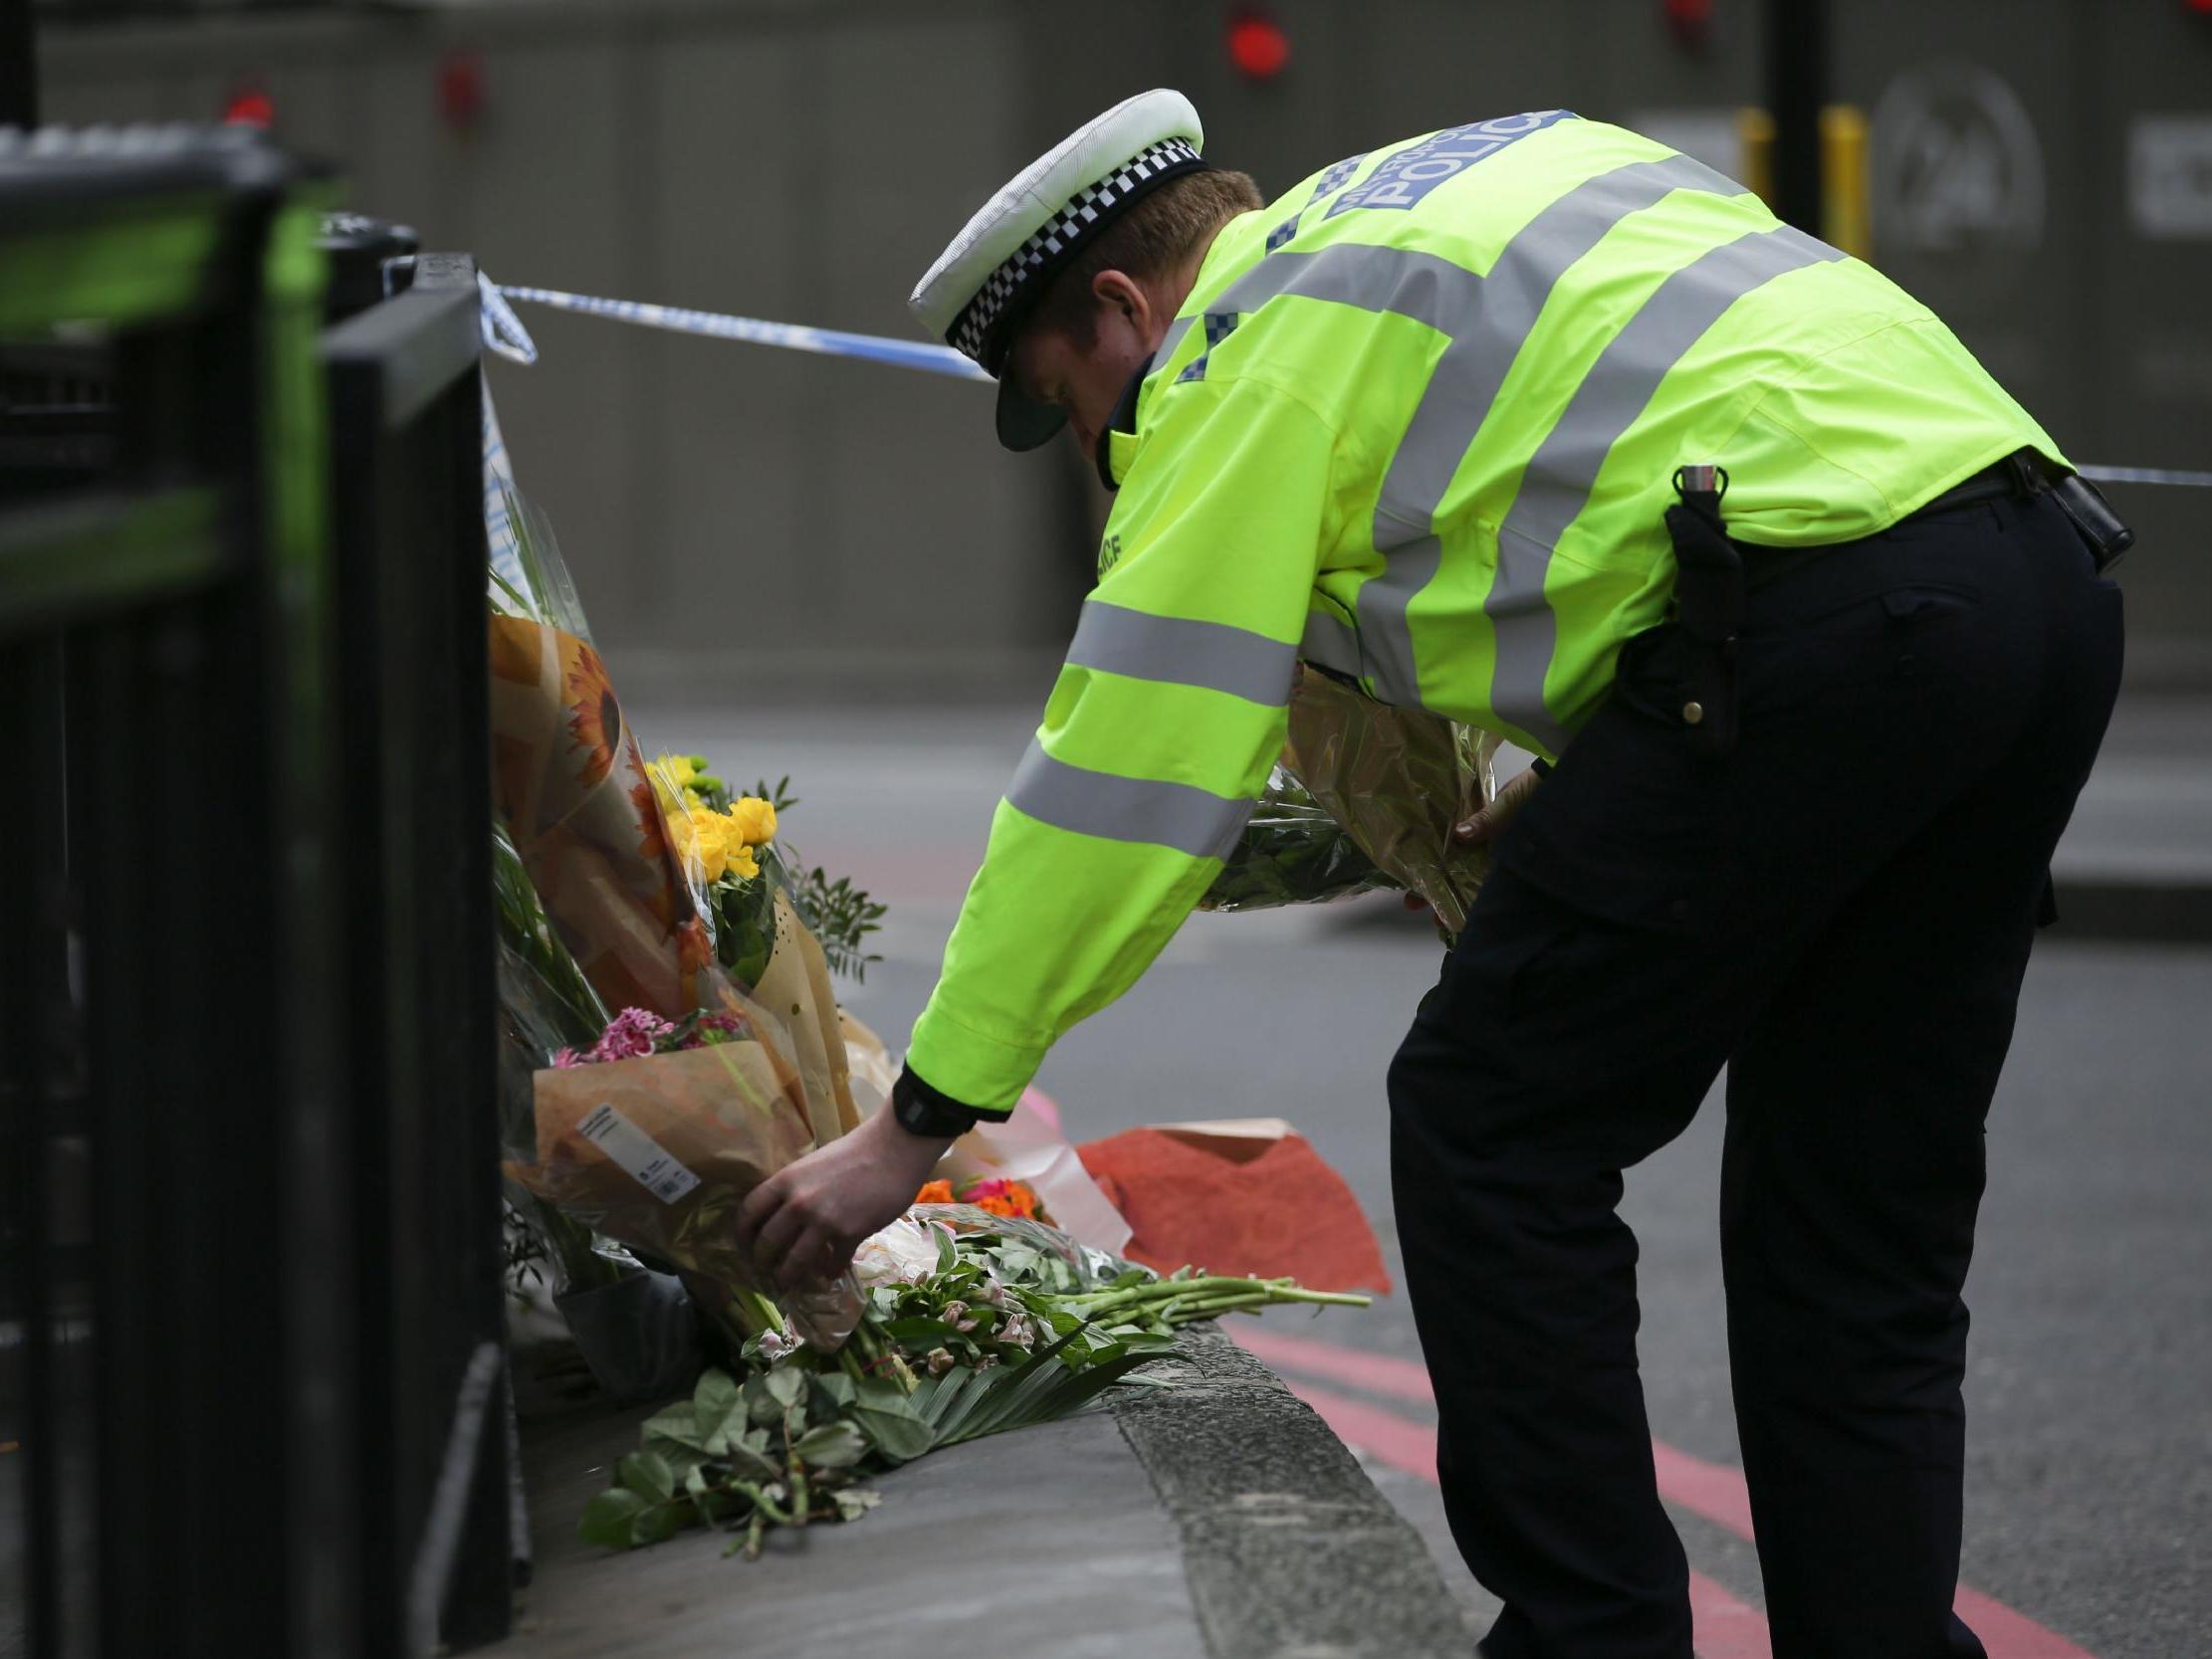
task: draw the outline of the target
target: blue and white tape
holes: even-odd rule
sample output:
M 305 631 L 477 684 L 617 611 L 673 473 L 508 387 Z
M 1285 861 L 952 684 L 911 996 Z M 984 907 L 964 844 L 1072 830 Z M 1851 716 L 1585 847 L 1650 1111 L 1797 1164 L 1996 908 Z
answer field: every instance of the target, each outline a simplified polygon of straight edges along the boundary
M 968 356 L 948 346 L 712 312 L 527 287 L 498 285 L 483 278 L 485 342 L 490 349 L 521 362 L 536 362 L 537 348 L 508 302 L 516 301 L 672 331 L 877 362 L 989 383 L 993 378 Z M 2212 488 L 2212 471 L 2085 465 L 2080 474 L 2094 482 Z
M 2097 483 L 2139 484 L 2202 488 L 2212 488 L 2212 471 L 2201 471 L 2096 465 L 2083 465 L 2078 470 L 2083 477 Z
M 506 301 L 516 301 L 677 332 L 864 360 L 990 383 L 993 378 L 975 362 L 949 346 L 765 320 L 687 309 L 584 296 L 532 287 L 496 286 L 493 290 Z

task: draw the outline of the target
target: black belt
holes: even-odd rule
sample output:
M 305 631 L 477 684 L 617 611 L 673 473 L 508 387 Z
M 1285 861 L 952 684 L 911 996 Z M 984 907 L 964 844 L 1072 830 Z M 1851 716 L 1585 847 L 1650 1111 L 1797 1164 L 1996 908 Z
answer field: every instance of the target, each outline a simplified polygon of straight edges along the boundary
M 1959 482 L 1895 522 L 1903 524 L 1976 504 L 2001 499 L 2019 499 L 2039 494 L 2051 488 L 2042 461 L 2033 450 L 2023 449 Z M 1758 592 L 1793 574 L 1845 544 L 1831 543 L 1799 547 L 1779 547 L 1735 541 L 1743 562 L 1746 588 Z

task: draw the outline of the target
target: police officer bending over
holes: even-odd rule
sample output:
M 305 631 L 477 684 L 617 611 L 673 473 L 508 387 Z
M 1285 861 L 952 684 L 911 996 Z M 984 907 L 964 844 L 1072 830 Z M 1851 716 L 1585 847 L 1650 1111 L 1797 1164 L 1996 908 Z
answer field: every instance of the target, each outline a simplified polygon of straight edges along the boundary
M 998 436 L 1025 450 L 1067 425 L 1115 490 L 1111 545 L 1036 738 L 1006 792 L 890 1110 L 758 1189 L 741 1223 L 770 1267 L 823 1276 L 903 1207 L 953 1135 L 1008 1112 L 1058 1033 L 1128 989 L 1211 883 L 1278 752 L 1299 658 L 1383 699 L 1494 729 L 1545 757 L 1485 814 L 1497 867 L 1389 1071 L 1398 1227 L 1441 1416 L 1438 1467 L 1457 1543 L 1505 1608 L 1481 1647 L 1491 1658 L 1689 1655 L 1685 1557 L 1659 1501 L 1637 1366 L 1636 1241 L 1616 1212 L 1625 1170 L 1678 1135 L 1728 1066 L 1721 1227 L 1736 1409 L 1777 1655 L 1980 1655 L 1951 1609 L 1960 1545 L 1966 1274 L 1984 1173 L 1983 1122 L 2007 1047 L 2051 854 L 2097 751 L 2120 674 L 2121 602 L 2069 510 L 2096 511 L 2055 444 L 1928 311 L 1877 272 L 1779 221 L 1741 185 L 1639 135 L 1558 109 L 1483 121 L 1350 156 L 1266 204 L 1243 174 L 1210 168 L 1191 104 L 1155 91 L 1101 114 L 1025 170 L 976 215 L 914 292 L 917 316 L 999 378 Z

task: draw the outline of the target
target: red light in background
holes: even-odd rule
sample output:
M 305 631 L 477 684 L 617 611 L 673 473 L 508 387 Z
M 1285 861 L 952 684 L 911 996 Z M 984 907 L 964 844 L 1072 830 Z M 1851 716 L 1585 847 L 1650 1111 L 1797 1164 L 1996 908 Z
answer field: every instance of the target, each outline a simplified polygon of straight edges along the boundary
M 273 125 L 275 117 L 274 102 L 266 92 L 256 85 L 235 90 L 227 101 L 222 120 L 229 124 L 242 124 L 267 130 Z
M 474 131 L 481 122 L 488 104 L 487 78 L 482 54 L 472 50 L 458 49 L 445 54 L 436 71 L 436 96 L 440 116 L 450 129 L 465 134 Z
M 1700 51 L 1710 44 L 1714 20 L 1712 0 L 1662 0 L 1666 26 L 1678 46 L 1687 50 Z
M 1258 82 L 1272 80 L 1286 68 L 1291 52 L 1288 36 L 1272 16 L 1258 9 L 1245 9 L 1232 14 L 1228 27 L 1226 41 L 1231 64 L 1247 80 Z
M 2212 0 L 2183 0 L 2189 11 L 2201 16 L 2212 16 Z

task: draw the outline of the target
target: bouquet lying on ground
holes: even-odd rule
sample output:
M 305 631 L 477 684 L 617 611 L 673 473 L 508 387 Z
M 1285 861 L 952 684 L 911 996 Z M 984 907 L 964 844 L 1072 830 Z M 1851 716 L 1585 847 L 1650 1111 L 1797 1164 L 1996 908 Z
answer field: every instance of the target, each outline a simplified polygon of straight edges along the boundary
M 1365 1306 L 1365 1296 L 1303 1291 L 1286 1280 L 1212 1277 L 1189 1271 L 1164 1277 L 1092 1249 L 1039 1222 L 960 1204 L 922 1203 L 862 1245 L 853 1266 L 864 1293 L 863 1314 L 849 1341 L 831 1354 L 788 1330 L 766 1329 L 743 1348 L 749 1373 L 742 1382 L 718 1368 L 705 1372 L 689 1400 L 672 1404 L 642 1425 L 640 1450 L 619 1460 L 613 1486 L 590 1501 L 579 1526 L 584 1540 L 619 1549 L 661 1542 L 696 1524 L 732 1534 L 726 1553 L 757 1556 L 771 1529 L 855 1519 L 880 1501 L 860 1480 L 946 1446 L 1070 1415 L 1171 1346 L 1173 1330 L 1192 1322 L 1283 1302 Z

